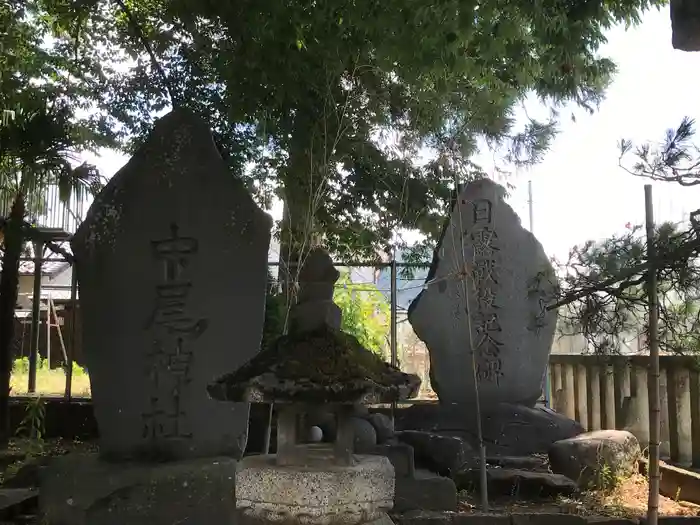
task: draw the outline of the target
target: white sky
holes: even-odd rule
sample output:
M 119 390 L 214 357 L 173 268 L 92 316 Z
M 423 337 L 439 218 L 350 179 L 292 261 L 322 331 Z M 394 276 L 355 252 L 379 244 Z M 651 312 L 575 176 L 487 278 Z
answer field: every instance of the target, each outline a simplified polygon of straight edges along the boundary
M 618 142 L 620 138 L 629 138 L 635 142 L 660 141 L 668 128 L 675 128 L 686 115 L 700 120 L 700 98 L 697 93 L 700 82 L 700 53 L 686 53 L 672 49 L 670 16 L 667 8 L 645 14 L 642 25 L 627 32 L 622 28 L 615 28 L 608 36 L 609 41 L 603 52 L 618 64 L 619 72 L 599 110 L 593 115 L 577 112 L 576 124 L 562 118 L 561 132 L 542 163 L 519 175 L 511 202 L 527 226 L 527 177 L 533 180 L 534 232 L 549 254 L 564 257 L 571 246 L 589 239 L 599 239 L 624 230 L 625 223 L 644 224 L 644 184 L 650 182 L 629 175 L 618 166 Z M 700 187 L 685 188 L 669 183 L 654 183 L 655 214 L 658 221 L 687 219 L 688 212 L 700 208 Z
M 541 164 L 517 174 L 511 181 L 517 187 L 512 193 L 511 204 L 521 216 L 524 225 L 528 226 L 527 179 L 533 180 L 534 232 L 550 255 L 564 258 L 570 247 L 590 239 L 599 239 L 624 230 L 625 223 L 642 224 L 644 219 L 644 181 L 628 174 L 618 167 L 618 142 L 620 138 L 630 139 L 637 143 L 662 140 L 666 129 L 676 127 L 684 116 L 700 119 L 700 98 L 697 93 L 700 82 L 700 53 L 686 53 L 673 50 L 671 43 L 671 29 L 669 13 L 667 8 L 646 13 L 641 26 L 626 32 L 621 26 L 608 34 L 609 42 L 601 52 L 618 63 L 619 72 L 598 111 L 593 116 L 577 110 L 575 123 L 568 118 L 572 111 L 562 110 L 561 131 Z M 700 208 L 700 188 L 682 188 L 672 184 L 656 183 L 654 187 L 656 220 L 684 220 L 690 211 Z M 99 159 L 86 155 L 86 160 L 95 163 L 105 176 L 111 177 L 124 163 L 127 157 L 108 150 Z

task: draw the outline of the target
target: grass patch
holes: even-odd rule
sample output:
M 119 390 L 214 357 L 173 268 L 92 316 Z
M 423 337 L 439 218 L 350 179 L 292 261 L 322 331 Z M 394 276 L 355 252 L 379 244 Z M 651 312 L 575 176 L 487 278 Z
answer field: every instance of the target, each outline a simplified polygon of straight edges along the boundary
M 622 481 L 609 491 L 590 492 L 581 498 L 581 504 L 592 511 L 597 510 L 601 514 L 611 517 L 640 517 L 645 515 L 647 511 L 648 493 L 649 488 L 647 478 L 638 473 Z M 677 498 L 673 499 L 659 495 L 659 514 L 663 516 L 700 516 L 700 505 L 682 501 Z
M 36 385 L 37 393 L 46 396 L 63 396 L 65 393 L 66 375 L 63 368 L 49 369 L 46 359 L 40 359 L 37 364 Z M 28 394 L 29 360 L 26 356 L 14 361 L 11 379 L 11 395 L 20 396 Z M 86 370 L 73 362 L 72 395 L 78 397 L 91 397 L 89 377 Z
M 43 441 L 41 447 L 37 447 L 36 440 L 24 438 L 15 438 L 10 441 L 8 448 L 0 451 L 0 486 L 6 481 L 16 477 L 20 471 L 25 470 L 21 476 L 22 480 L 15 487 L 24 486 L 28 487 L 34 485 L 33 481 L 38 479 L 38 467 L 46 462 L 49 458 L 72 453 L 92 453 L 98 450 L 96 443 L 84 442 L 78 440 L 68 441 L 57 439 Z M 36 474 L 26 471 L 26 469 L 37 470 Z

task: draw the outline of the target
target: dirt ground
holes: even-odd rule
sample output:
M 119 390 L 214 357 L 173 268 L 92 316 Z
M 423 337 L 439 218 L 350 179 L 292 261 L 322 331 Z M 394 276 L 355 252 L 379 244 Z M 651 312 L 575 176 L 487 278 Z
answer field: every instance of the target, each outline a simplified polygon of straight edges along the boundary
M 640 475 L 636 475 L 624 481 L 615 489 L 606 493 L 592 492 L 584 494 L 577 498 L 559 498 L 554 500 L 528 501 L 500 500 L 491 502 L 490 512 L 497 514 L 506 514 L 516 512 L 530 512 L 576 514 L 587 516 L 622 517 L 640 517 L 645 516 L 647 511 L 648 483 L 646 478 Z M 700 505 L 660 496 L 659 503 L 659 514 L 665 516 L 700 516 Z M 465 513 L 480 511 L 478 496 L 461 492 L 460 497 L 460 506 L 459 511 Z

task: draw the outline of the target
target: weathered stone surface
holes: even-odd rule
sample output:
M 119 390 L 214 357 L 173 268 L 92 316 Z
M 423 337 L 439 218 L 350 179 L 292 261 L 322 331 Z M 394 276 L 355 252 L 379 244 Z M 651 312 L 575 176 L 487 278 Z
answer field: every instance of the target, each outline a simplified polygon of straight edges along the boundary
M 366 524 L 367 525 L 394 525 L 394 523 L 390 516 L 388 514 L 384 514 L 379 518 Z
M 388 403 L 410 398 L 417 394 L 421 381 L 417 375 L 405 373 L 384 361 L 376 354 L 364 348 L 353 335 L 326 327 L 313 332 L 289 334 L 281 337 L 269 348 L 265 349 L 235 372 L 223 375 L 208 385 L 207 390 L 212 397 L 224 401 L 248 401 L 258 403 L 301 403 L 309 405 L 326 403 L 348 405 L 356 403 Z
M 671 0 L 670 4 L 670 8 L 672 27 L 672 44 L 673 48 L 685 51 L 700 51 L 700 4 L 695 0 Z
M 297 304 L 290 313 L 290 322 L 296 332 L 309 332 L 327 326 L 335 330 L 340 330 L 342 322 L 342 313 L 339 307 L 331 301 L 319 301 L 316 303 Z
M 366 405 L 358 403 L 354 403 L 352 413 L 353 416 L 366 418 L 370 415 L 369 409 Z
M 514 513 L 511 517 L 511 525 L 586 525 L 588 521 L 584 517 L 570 514 L 554 513 Z
M 394 512 L 405 512 L 413 510 L 438 511 L 455 511 L 458 504 L 457 489 L 452 479 L 440 476 L 425 470 L 417 469 L 414 477 L 397 477 L 395 487 Z
M 602 488 L 612 485 L 621 477 L 626 477 L 638 471 L 638 462 L 641 456 L 640 446 L 636 437 L 628 431 L 618 430 L 601 430 L 583 434 L 569 439 L 558 441 L 551 446 L 549 451 L 550 467 L 553 472 L 559 473 L 577 481 L 582 488 Z
M 100 460 L 96 454 L 82 455 L 72 454 L 54 459 L 42 474 L 40 489 L 40 510 L 47 525 L 169 525 L 206 525 L 213 524 L 232 525 L 235 513 L 234 492 L 236 461 L 230 458 L 195 459 L 156 465 L 116 464 Z
M 312 249 L 303 262 L 299 274 L 299 278 L 300 288 L 298 298 L 298 303 L 309 303 L 324 302 L 332 299 L 334 292 L 334 285 L 340 276 L 338 270 L 334 267 L 332 259 L 326 251 L 321 249 Z
M 523 228 L 517 215 L 504 199 L 506 189 L 485 178 L 468 184 L 459 196 L 436 250 L 426 282 L 434 281 L 412 303 L 408 311 L 409 320 L 418 337 L 426 343 L 430 353 L 432 386 L 443 403 L 462 403 L 473 405 L 475 400 L 471 352 L 474 345 L 480 400 L 484 409 L 502 402 L 533 406 L 539 397 L 556 324 L 556 312 L 545 310 L 545 303 L 553 297 L 556 287 L 553 268 L 542 247 L 533 235 Z M 468 278 L 463 277 L 465 264 L 473 270 Z
M 637 518 L 618 518 L 598 517 L 594 517 L 588 518 L 587 524 L 592 525 L 638 525 L 642 522 Z M 659 523 L 663 524 L 663 516 L 659 516 Z
M 271 456 L 248 456 L 241 461 L 236 472 L 236 506 L 245 517 L 261 520 L 266 523 L 292 521 L 301 525 L 354 525 L 361 522 L 379 519 L 392 507 L 394 496 L 394 470 L 388 459 L 380 456 L 356 456 L 358 463 L 350 467 L 325 466 L 321 468 L 301 467 L 279 467 Z
M 394 522 L 400 525 L 450 525 L 452 521 L 452 516 L 446 513 L 437 511 L 415 509 L 413 510 L 406 511 L 400 514 L 394 514 Z
M 41 473 L 51 461 L 51 456 L 39 456 L 23 462 L 22 466 L 13 474 L 6 474 L 1 485 L 6 488 L 31 488 L 38 487 Z
M 444 476 L 449 476 L 468 466 L 478 463 L 478 457 L 471 445 L 462 438 L 457 436 L 448 436 L 420 431 L 407 430 L 397 433 L 397 438 L 402 442 L 408 444 L 413 448 L 416 462 L 419 468 L 425 468 Z
M 497 466 L 505 468 L 530 470 L 537 471 L 548 471 L 548 461 L 546 457 L 536 456 L 486 456 L 487 464 L 491 466 Z
M 371 423 L 375 430 L 377 435 L 377 443 L 380 444 L 385 443 L 394 437 L 394 424 L 391 418 L 382 413 L 374 413 L 369 415 L 367 419 Z
M 36 509 L 39 495 L 37 490 L 25 488 L 3 488 L 0 488 L 0 519 L 5 520 L 12 518 L 20 519 L 28 514 L 34 514 Z M 9 525 L 9 523 L 4 521 L 0 521 L 4 525 Z
M 72 241 L 79 279 L 85 359 L 90 372 L 94 409 L 100 432 L 100 451 L 108 456 L 123 458 L 142 456 L 173 459 L 222 455 L 242 456 L 247 437 L 248 404 L 219 403 L 208 398 L 205 386 L 223 370 L 235 370 L 259 351 L 264 318 L 267 259 L 272 219 L 257 207 L 242 183 L 228 171 L 204 122 L 184 111 L 178 109 L 160 119 L 146 142 L 98 195 Z
M 311 285 L 313 291 L 306 294 L 306 302 L 296 304 L 291 310 L 292 324 L 289 333 L 278 338 L 274 343 L 234 372 L 227 373 L 208 385 L 207 390 L 212 397 L 224 401 L 248 401 L 258 403 L 300 403 L 315 405 L 328 403 L 350 405 L 394 402 L 416 396 L 422 380 L 416 375 L 404 373 L 396 367 L 385 362 L 376 354 L 363 347 L 356 337 L 339 330 L 340 317 L 335 323 L 328 322 L 327 314 L 329 305 L 336 307 L 332 301 L 333 284 L 338 275 L 328 254 L 322 248 L 314 248 L 306 261 L 299 284 L 302 292 Z M 307 317 L 301 325 L 295 320 L 294 312 L 302 309 Z M 318 283 L 331 285 L 325 288 L 316 288 Z
M 546 498 L 571 495 L 577 491 L 577 483 L 563 475 L 541 472 L 493 467 L 487 467 L 487 479 L 489 496 L 505 496 L 523 498 Z M 480 471 L 478 466 L 461 471 L 454 476 L 456 484 L 459 490 L 480 491 Z
M 360 454 L 370 454 L 377 444 L 377 435 L 376 431 L 369 421 L 363 418 L 353 417 L 351 421 L 353 431 L 354 445 L 354 452 Z
M 373 454 L 386 456 L 390 461 L 394 467 L 396 477 L 414 476 L 416 471 L 415 467 L 414 452 L 412 447 L 404 443 L 392 444 L 381 444 L 376 446 L 372 451 Z
M 477 512 L 475 513 L 472 512 L 468 513 L 459 513 L 453 516 L 452 525 L 511 525 L 511 521 L 510 516 L 503 514 L 485 514 Z
M 482 413 L 482 428 L 488 456 L 516 456 L 536 454 L 547 454 L 550 447 L 554 442 L 581 434 L 584 430 L 579 423 L 549 409 L 528 407 L 508 404 L 499 404 Z M 409 408 L 396 411 L 395 424 L 397 429 L 423 430 L 440 434 L 460 436 L 469 442 L 476 448 L 478 444 L 476 440 L 476 417 L 472 406 L 441 404 L 437 406 L 415 405 Z

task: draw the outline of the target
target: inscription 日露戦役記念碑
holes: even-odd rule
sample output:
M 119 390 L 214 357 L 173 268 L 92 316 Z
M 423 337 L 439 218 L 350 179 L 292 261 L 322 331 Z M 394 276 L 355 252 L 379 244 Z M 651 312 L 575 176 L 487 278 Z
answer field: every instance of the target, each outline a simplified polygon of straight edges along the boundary
M 165 439 L 186 439 L 192 436 L 186 424 L 186 414 L 182 408 L 182 395 L 190 380 L 193 352 L 190 342 L 198 338 L 207 329 L 207 320 L 194 318 L 187 314 L 187 300 L 193 285 L 187 277 L 187 267 L 198 250 L 198 242 L 194 238 L 181 236 L 177 224 L 171 224 L 171 237 L 152 242 L 152 252 L 156 260 L 160 262 L 162 271 L 162 281 L 156 285 L 154 307 L 145 327 L 155 333 L 151 349 L 147 356 L 151 392 L 149 408 L 143 415 L 143 438 L 153 441 Z
M 472 271 L 473 288 L 475 295 L 476 311 L 472 313 L 472 327 L 474 334 L 477 381 L 499 382 L 502 376 L 501 343 L 500 336 L 502 331 L 498 314 L 499 308 L 495 301 L 496 297 L 493 286 L 498 284 L 498 279 L 496 254 L 499 250 L 496 233 L 493 226 L 493 202 L 487 199 L 478 199 L 473 202 L 472 227 L 469 233 L 473 252 Z

